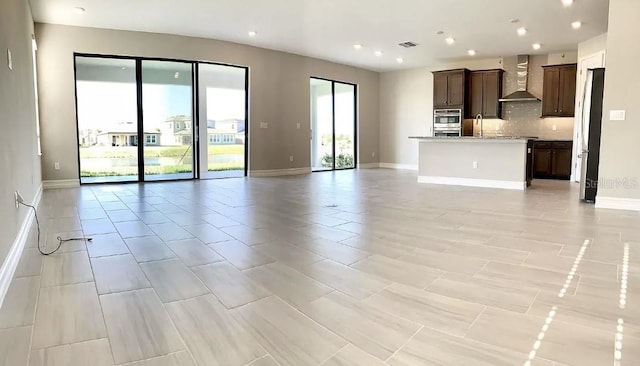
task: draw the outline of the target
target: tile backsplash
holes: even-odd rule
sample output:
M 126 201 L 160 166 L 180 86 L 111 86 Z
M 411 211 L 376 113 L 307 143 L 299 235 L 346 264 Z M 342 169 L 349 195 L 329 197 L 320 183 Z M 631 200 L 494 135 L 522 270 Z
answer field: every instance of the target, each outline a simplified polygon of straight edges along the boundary
M 503 119 L 485 119 L 483 123 L 483 131 L 485 136 L 533 136 L 545 139 L 573 140 L 574 118 L 540 118 L 541 114 L 542 102 L 512 102 L 503 104 Z M 478 135 L 480 126 L 474 124 L 474 135 Z
M 534 136 L 544 139 L 550 139 L 573 140 L 574 118 L 541 118 L 542 102 L 509 102 L 503 104 L 502 119 L 485 119 L 483 123 L 484 136 Z M 542 66 L 548 63 L 548 56 L 530 56 L 529 65 L 528 91 L 537 96 L 542 97 L 543 81 L 543 70 Z M 504 87 L 503 96 L 516 91 L 517 57 L 504 58 L 503 67 L 505 71 Z M 479 135 L 479 126 L 474 125 L 474 135 Z

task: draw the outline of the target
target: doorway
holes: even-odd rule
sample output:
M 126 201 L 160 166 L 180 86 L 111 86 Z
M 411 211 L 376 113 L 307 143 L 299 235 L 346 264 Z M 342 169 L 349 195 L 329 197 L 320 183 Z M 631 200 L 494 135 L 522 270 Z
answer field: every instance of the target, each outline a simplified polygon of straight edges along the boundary
M 588 106 L 584 103 L 588 103 L 585 98 L 588 70 L 590 69 L 601 68 L 605 66 L 605 53 L 602 51 L 579 60 L 578 67 L 578 76 L 576 98 L 576 108 L 574 130 L 574 139 L 572 157 L 573 164 L 572 168 L 571 181 L 579 182 L 582 175 L 582 154 L 584 137 L 582 135 L 582 131 L 588 131 L 589 127 L 587 121 L 583 121 L 584 112 Z
M 247 168 L 247 146 L 248 130 L 247 126 L 248 104 L 248 87 L 247 68 L 227 65 L 204 63 L 198 63 L 198 85 L 199 98 L 198 102 L 199 118 L 201 125 L 199 140 L 203 142 L 200 148 L 200 176 L 204 178 L 221 178 L 246 176 Z
M 357 89 L 355 84 L 311 77 L 310 84 L 311 159 L 312 171 L 324 171 L 350 169 L 354 169 L 357 159 L 357 145 L 356 133 L 357 113 L 356 109 L 357 103 Z

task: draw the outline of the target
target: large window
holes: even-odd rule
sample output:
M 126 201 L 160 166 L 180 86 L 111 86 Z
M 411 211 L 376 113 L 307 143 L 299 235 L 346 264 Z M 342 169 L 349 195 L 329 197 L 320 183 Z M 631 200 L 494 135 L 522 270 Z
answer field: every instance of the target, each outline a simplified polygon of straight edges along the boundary
M 137 107 L 136 60 L 129 59 L 83 57 L 76 57 L 76 82 L 80 169 L 80 178 L 82 183 L 125 181 L 138 181 L 138 150 L 135 144 L 129 143 L 127 136 L 137 136 Z
M 193 109 L 193 64 L 188 62 L 141 60 L 141 67 L 143 119 L 142 127 L 145 135 L 159 134 L 160 138 L 160 146 L 147 141 L 144 147 L 144 181 L 194 178 L 195 174 L 195 158 L 194 135 L 197 131 L 192 130 Z M 169 128 L 173 122 L 176 128 Z
M 354 168 L 356 163 L 356 85 L 317 78 L 311 78 L 310 83 L 311 109 L 311 163 L 313 171 L 318 171 Z
M 247 137 L 247 68 L 187 61 L 154 60 L 130 57 L 75 55 L 80 183 L 231 177 L 246 175 Z
M 247 151 L 246 140 L 248 131 L 247 126 L 247 72 L 246 68 L 232 66 L 201 63 L 198 66 L 199 83 L 200 113 L 201 126 L 207 126 L 201 130 L 201 141 L 208 141 L 208 147 L 202 146 L 200 150 L 201 163 L 201 176 L 215 178 L 245 176 L 247 167 L 246 161 Z

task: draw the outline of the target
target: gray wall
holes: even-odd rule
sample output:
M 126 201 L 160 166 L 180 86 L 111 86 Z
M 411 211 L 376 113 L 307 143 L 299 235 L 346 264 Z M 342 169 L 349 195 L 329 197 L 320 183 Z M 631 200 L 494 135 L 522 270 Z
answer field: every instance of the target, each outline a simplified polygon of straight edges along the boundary
M 606 180 L 635 179 L 640 183 L 640 88 L 640 74 L 638 70 L 638 61 L 640 57 L 640 48 L 637 43 L 640 38 L 640 29 L 637 25 L 637 20 L 640 13 L 640 2 L 636 0 L 610 0 L 609 25 L 607 40 L 606 68 L 600 166 L 599 177 L 600 181 Z M 598 197 L 607 197 L 640 199 L 640 184 L 634 187 L 621 184 L 605 185 L 599 186 Z M 626 110 L 626 121 L 609 121 L 609 110 Z
M 309 77 L 314 76 L 350 82 L 358 84 L 359 102 L 358 146 L 360 163 L 378 162 L 379 152 L 379 73 L 297 55 L 215 40 L 170 35 L 41 24 L 36 24 L 36 34 L 40 49 L 40 55 L 38 64 L 43 145 L 43 180 L 78 179 L 76 128 L 74 97 L 73 52 L 173 58 L 219 62 L 246 66 L 250 67 L 250 132 L 250 170 L 265 170 L 310 167 L 309 120 L 310 116 Z M 265 129 L 259 129 L 260 122 L 267 122 L 269 127 Z M 60 171 L 53 170 L 54 162 L 60 162 Z M 294 156 L 294 162 L 289 161 L 290 154 Z M 301 129 L 296 128 L 297 123 L 301 123 Z
M 41 183 L 40 168 L 40 159 L 37 152 L 34 81 L 33 72 L 32 45 L 33 22 L 27 0 L 1 0 L 0 5 L 0 157 L 0 263 L 3 263 L 27 212 L 26 208 L 15 209 L 13 194 L 14 190 L 19 190 L 27 202 L 31 203 Z M 11 49 L 13 61 L 13 71 L 7 67 L 7 49 Z

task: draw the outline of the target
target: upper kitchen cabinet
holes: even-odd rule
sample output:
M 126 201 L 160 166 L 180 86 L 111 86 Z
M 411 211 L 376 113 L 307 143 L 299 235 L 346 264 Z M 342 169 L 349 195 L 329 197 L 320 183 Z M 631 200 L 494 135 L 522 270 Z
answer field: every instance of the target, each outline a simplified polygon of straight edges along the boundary
M 575 111 L 576 80 L 577 70 L 577 64 L 566 64 L 562 65 L 544 66 L 543 104 L 542 107 L 542 117 L 574 117 Z
M 469 71 L 466 69 L 459 69 L 455 70 L 451 70 L 434 72 L 434 108 L 455 108 L 464 109 L 465 101 L 467 97 L 467 90 L 466 85 Z
M 502 109 L 499 100 L 501 98 L 503 89 L 503 80 L 504 70 L 500 69 L 494 69 L 492 70 L 472 71 L 469 75 L 469 98 L 468 107 L 466 110 L 466 118 L 473 118 L 479 114 L 486 118 L 502 118 Z

